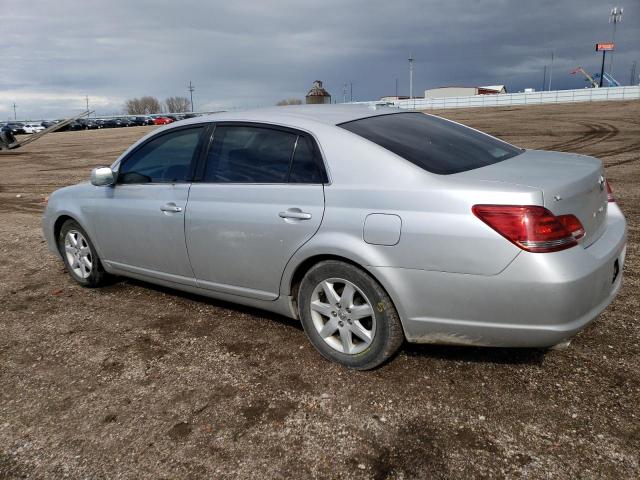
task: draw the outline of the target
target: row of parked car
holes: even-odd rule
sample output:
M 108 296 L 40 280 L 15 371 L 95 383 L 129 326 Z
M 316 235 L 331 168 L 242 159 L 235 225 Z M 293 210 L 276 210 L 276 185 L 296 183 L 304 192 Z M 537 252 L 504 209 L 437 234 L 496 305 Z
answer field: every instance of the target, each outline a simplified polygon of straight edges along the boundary
M 197 116 L 198 114 L 188 113 L 186 114 L 154 115 L 128 116 L 124 117 L 103 119 L 101 118 L 82 118 L 62 128 L 57 131 L 65 131 L 86 130 L 93 129 L 126 127 L 152 125 L 162 125 Z M 0 127 L 6 126 L 10 128 L 13 134 L 32 134 L 37 133 L 63 120 L 51 120 L 53 121 L 31 122 L 22 122 L 10 121 L 0 125 Z

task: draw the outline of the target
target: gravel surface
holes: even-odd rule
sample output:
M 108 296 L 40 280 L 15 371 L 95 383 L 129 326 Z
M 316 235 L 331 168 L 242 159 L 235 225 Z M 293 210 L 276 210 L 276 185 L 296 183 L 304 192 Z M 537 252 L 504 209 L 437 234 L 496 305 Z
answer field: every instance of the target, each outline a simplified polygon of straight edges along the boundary
M 521 146 L 577 152 L 601 157 L 619 202 L 629 221 L 629 244 L 623 289 L 617 300 L 564 351 L 553 351 L 406 345 L 392 362 L 372 372 L 355 372 L 324 361 L 308 343 L 298 323 L 279 316 L 124 279 L 106 288 L 90 290 L 77 286 L 64 271 L 61 262 L 48 253 L 39 228 L 44 197 L 58 187 L 87 179 L 91 167 L 110 163 L 122 150 L 153 127 L 54 133 L 10 155 L 0 155 L 0 478 L 156 479 L 183 478 L 632 478 L 640 477 L 640 329 L 639 324 L 640 102 L 605 103 L 436 112 Z

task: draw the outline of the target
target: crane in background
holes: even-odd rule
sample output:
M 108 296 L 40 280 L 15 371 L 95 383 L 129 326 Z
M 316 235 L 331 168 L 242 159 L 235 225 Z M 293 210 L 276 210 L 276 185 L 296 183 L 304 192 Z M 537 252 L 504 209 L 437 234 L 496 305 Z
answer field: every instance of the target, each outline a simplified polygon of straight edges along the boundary
M 605 72 L 604 72 L 602 76 L 603 79 L 607 82 L 609 87 L 618 87 L 622 85 L 609 73 Z M 601 74 L 597 73 L 593 75 L 594 80 L 595 79 L 599 79 Z
M 569 73 L 571 74 L 575 74 L 579 72 L 583 74 L 589 82 L 593 88 L 598 88 L 599 86 L 598 82 L 591 76 L 581 67 L 578 67 Z
M 622 85 L 609 73 L 605 72 L 604 72 L 603 76 L 605 80 L 609 83 L 609 86 L 613 86 L 618 87 Z

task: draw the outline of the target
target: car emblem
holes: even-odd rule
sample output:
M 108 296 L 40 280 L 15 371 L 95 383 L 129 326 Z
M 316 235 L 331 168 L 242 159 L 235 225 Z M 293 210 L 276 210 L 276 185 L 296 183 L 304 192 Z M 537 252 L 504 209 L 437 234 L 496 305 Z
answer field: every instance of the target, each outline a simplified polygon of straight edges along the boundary
M 604 176 L 601 175 L 599 179 L 599 185 L 601 193 L 603 191 L 604 191 L 605 184 L 605 180 Z
M 563 199 L 562 198 L 560 195 L 554 195 L 554 199 L 555 201 L 559 201 Z

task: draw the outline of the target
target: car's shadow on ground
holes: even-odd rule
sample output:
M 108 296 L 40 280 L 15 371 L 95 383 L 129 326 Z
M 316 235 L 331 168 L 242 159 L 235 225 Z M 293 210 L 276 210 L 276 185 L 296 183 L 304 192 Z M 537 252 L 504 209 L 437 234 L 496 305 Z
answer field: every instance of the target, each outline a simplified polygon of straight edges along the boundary
M 404 347 L 404 351 L 408 356 L 423 357 L 427 357 L 442 360 L 458 361 L 480 363 L 511 364 L 542 365 L 548 350 L 539 348 L 508 348 L 464 346 L 425 344 L 413 344 L 405 343 Z
M 479 363 L 542 365 L 548 350 L 539 348 L 504 348 L 425 344 L 413 344 L 405 342 L 401 351 L 410 357 L 422 357 L 443 360 Z M 118 278 L 106 289 L 117 290 L 133 287 L 137 287 L 185 299 L 190 301 L 207 304 L 219 308 L 223 308 L 237 313 L 250 315 L 269 320 L 302 332 L 303 328 L 299 321 L 274 313 L 254 307 L 245 306 L 192 293 L 161 286 L 130 278 Z

